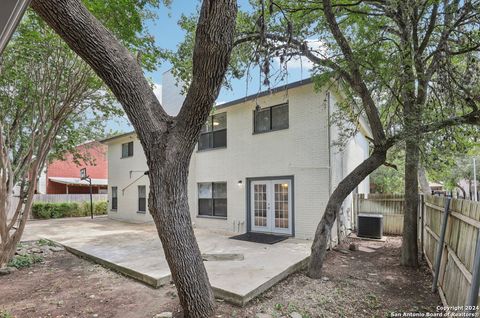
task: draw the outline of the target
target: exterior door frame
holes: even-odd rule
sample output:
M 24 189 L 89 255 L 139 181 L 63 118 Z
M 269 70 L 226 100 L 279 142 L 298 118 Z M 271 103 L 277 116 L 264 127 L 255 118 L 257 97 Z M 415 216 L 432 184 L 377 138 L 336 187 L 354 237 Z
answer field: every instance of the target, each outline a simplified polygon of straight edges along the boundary
M 293 174 L 288 176 L 276 176 L 256 177 L 252 177 L 246 178 L 246 208 L 247 232 L 252 232 L 252 213 L 251 208 L 252 200 L 251 196 L 252 188 L 251 186 L 253 181 L 266 181 L 285 180 L 289 180 L 291 184 L 291 215 L 290 213 L 291 219 L 291 234 L 288 236 L 295 236 L 295 197 L 294 178 Z M 275 233 L 273 234 L 285 235 L 289 234 Z

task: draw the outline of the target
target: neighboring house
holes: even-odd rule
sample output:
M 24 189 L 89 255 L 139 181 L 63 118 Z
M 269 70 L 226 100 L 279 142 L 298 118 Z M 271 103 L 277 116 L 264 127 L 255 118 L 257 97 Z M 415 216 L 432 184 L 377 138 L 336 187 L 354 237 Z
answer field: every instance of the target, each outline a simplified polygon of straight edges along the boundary
M 342 152 L 331 146 L 338 136 L 339 130 L 329 122 L 329 114 L 334 111 L 338 97 L 334 90 L 315 92 L 314 83 L 309 79 L 216 106 L 202 130 L 190 164 L 188 194 L 192 221 L 195 226 L 242 233 L 251 231 L 273 233 L 311 239 L 321 218 L 330 195 L 337 184 L 351 171 L 368 156 L 369 147 L 364 134 L 369 134 L 364 121 L 359 126 L 360 133 L 350 140 Z M 153 219 L 147 211 L 147 198 L 149 191 L 148 176 L 143 173 L 148 169 L 141 145 L 135 133 L 131 132 L 104 140 L 104 144 L 108 145 L 109 179 L 109 218 L 134 222 L 149 222 Z M 336 240 L 337 231 L 345 234 L 351 227 L 352 209 L 350 196 L 342 206 L 339 224 L 334 226 L 332 239 Z M 359 185 L 357 192 L 368 193 L 370 180 L 366 179 Z M 178 89 L 163 85 L 163 92 Z
M 73 154 L 68 153 L 61 159 L 54 160 L 48 163 L 44 172 L 39 179 L 38 193 L 55 194 L 85 194 L 90 192 L 89 182 L 85 180 L 80 180 L 80 169 L 85 167 L 92 182 L 92 193 L 107 193 L 108 175 L 107 147 L 97 141 L 93 141 L 77 146 L 78 153 L 88 159 L 81 159 L 75 162 Z

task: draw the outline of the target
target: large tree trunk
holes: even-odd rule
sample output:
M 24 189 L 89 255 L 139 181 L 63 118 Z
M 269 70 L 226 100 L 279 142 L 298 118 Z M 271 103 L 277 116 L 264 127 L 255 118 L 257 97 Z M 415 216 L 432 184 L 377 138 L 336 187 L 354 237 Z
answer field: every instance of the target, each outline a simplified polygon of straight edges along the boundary
M 418 199 L 419 195 L 418 188 L 418 176 L 417 174 L 419 162 L 419 152 L 418 141 L 410 139 L 406 141 L 405 166 L 405 207 L 403 236 L 401 254 L 401 265 L 414 267 L 418 266 L 417 222 L 418 210 Z
M 32 7 L 66 42 L 71 48 L 85 60 L 106 83 L 122 105 L 136 131 L 144 150 L 149 169 L 150 185 L 149 209 L 154 219 L 186 318 L 203 318 L 211 316 L 214 310 L 213 295 L 192 228 L 187 197 L 187 185 L 189 161 L 202 126 L 206 121 L 220 90 L 230 58 L 235 30 L 237 7 L 236 0 L 204 0 L 202 6 L 197 26 L 193 56 L 192 80 L 184 102 L 178 116 L 172 117 L 166 113 L 157 99 L 136 60 L 118 41 L 83 5 L 80 0 L 33 0 Z
M 321 278 L 322 272 L 322 268 L 326 253 L 330 236 L 331 230 L 343 202 L 350 193 L 369 175 L 379 167 L 386 162 L 386 150 L 374 150 L 370 157 L 365 160 L 341 181 L 330 197 L 321 220 L 316 230 L 314 241 L 311 248 L 312 253 L 310 257 L 308 272 L 308 276 L 312 278 Z
M 431 190 L 426 174 L 426 170 L 424 166 L 420 164 L 419 166 L 418 173 L 418 178 L 421 189 L 423 194 L 431 194 Z
M 180 302 L 183 308 L 185 317 L 209 317 L 213 314 L 214 306 L 214 298 L 196 239 L 193 230 L 189 211 L 187 187 L 188 183 L 188 175 L 189 155 L 187 159 L 179 160 L 173 159 L 166 162 L 161 162 L 158 157 L 148 158 L 150 183 L 149 208 L 155 222 L 159 236 L 161 240 L 169 267 L 179 295 Z

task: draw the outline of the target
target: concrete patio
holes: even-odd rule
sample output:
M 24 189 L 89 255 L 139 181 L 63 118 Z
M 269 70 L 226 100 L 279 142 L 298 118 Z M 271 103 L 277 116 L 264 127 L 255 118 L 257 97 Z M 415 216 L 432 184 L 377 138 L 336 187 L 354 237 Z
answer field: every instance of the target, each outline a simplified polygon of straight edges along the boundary
M 29 221 L 23 239 L 27 241 L 43 238 L 51 240 L 63 245 L 71 252 L 113 269 L 154 287 L 158 287 L 170 281 L 170 273 L 154 224 L 133 224 L 116 221 L 103 217 L 98 217 L 93 220 L 86 218 L 77 218 L 35 221 Z M 268 245 L 229 239 L 234 234 L 203 229 L 194 229 L 202 254 L 243 254 L 244 260 L 232 260 L 204 261 L 216 297 L 241 306 L 246 303 L 303 266 L 309 255 L 311 242 L 292 238 L 273 245 Z

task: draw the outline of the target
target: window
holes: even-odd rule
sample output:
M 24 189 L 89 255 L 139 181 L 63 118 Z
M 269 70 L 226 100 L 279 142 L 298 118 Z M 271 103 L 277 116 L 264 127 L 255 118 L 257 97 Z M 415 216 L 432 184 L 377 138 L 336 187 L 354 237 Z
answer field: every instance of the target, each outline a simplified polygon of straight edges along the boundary
M 133 156 L 133 149 L 134 143 L 132 142 L 134 141 L 122 144 L 122 156 L 120 157 L 124 158 Z
M 138 212 L 146 212 L 146 186 L 138 186 Z
M 226 132 L 227 134 L 227 117 L 226 113 L 221 113 L 209 117 L 209 118 L 202 128 L 199 139 L 198 146 L 198 150 L 210 149 L 226 147 L 227 143 Z
M 226 182 L 216 182 L 214 183 L 199 183 L 198 186 L 199 210 L 199 215 L 202 216 L 227 217 L 227 186 Z
M 288 103 L 284 103 L 286 104 L 277 105 L 262 109 L 254 111 L 254 133 L 259 133 L 285 129 L 289 128 L 288 107 Z
M 117 210 L 118 202 L 118 188 L 116 187 L 111 187 L 112 192 L 111 203 L 111 209 L 113 210 Z

